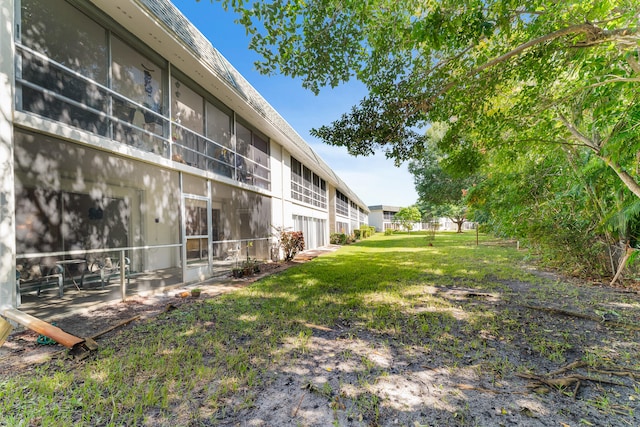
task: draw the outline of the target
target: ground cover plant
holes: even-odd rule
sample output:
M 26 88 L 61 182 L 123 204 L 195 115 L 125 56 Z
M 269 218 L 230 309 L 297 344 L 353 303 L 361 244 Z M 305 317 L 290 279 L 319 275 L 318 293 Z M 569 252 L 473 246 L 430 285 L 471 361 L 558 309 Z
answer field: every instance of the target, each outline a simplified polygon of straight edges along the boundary
M 0 425 L 98 425 L 381 426 L 612 425 L 639 425 L 640 376 L 640 299 L 637 293 L 588 284 L 566 282 L 549 273 L 540 273 L 525 262 L 531 255 L 504 242 L 481 235 L 477 246 L 475 233 L 439 233 L 434 237 L 414 233 L 375 236 L 264 278 L 232 293 L 208 298 L 206 285 L 200 298 L 180 304 L 169 303 L 159 315 L 126 326 L 102 338 L 96 355 L 83 361 L 58 359 L 17 372 L 5 372 L 0 380 Z

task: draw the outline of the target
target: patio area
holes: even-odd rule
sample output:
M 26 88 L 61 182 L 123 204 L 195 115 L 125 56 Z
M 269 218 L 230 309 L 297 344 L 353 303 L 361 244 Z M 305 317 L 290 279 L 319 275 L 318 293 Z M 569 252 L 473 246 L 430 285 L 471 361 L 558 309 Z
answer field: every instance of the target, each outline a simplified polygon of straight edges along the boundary
M 63 296 L 59 297 L 57 289 L 53 288 L 43 290 L 39 295 L 34 291 L 22 294 L 22 303 L 17 309 L 46 321 L 52 321 L 73 314 L 88 312 L 101 304 L 117 302 L 122 300 L 122 292 L 119 277 L 113 277 L 106 286 L 102 287 L 100 281 L 87 281 L 79 289 L 70 281 L 65 283 Z M 177 288 L 186 284 L 182 280 L 182 271 L 179 267 L 140 273 L 132 273 L 126 288 L 126 297 L 130 298 L 137 295 L 147 296 L 164 293 Z M 223 280 L 229 273 L 228 269 L 221 269 L 212 280 Z

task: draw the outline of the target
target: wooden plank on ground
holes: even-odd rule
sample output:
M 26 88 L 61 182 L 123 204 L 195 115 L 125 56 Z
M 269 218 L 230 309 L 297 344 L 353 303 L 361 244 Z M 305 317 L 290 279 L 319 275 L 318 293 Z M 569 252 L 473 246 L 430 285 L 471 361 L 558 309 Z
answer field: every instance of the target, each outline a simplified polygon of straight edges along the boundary
M 11 332 L 13 328 L 13 327 L 9 322 L 4 319 L 0 317 L 0 346 L 2 346 L 8 337 Z

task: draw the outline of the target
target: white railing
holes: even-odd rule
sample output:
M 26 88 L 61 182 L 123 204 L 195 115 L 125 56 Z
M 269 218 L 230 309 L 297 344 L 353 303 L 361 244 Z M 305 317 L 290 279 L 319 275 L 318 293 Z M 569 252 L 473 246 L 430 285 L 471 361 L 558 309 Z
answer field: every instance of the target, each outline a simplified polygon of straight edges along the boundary
M 81 256 L 85 257 L 89 254 L 118 253 L 119 280 L 122 298 L 123 302 L 126 298 L 127 289 L 126 286 L 126 268 L 132 268 L 127 266 L 125 252 L 131 252 L 137 250 L 148 250 L 164 248 L 179 248 L 183 246 L 182 244 L 167 244 L 165 245 L 137 246 L 133 247 L 108 248 L 98 249 L 85 249 L 66 251 L 19 254 L 16 255 L 16 259 L 26 259 L 49 258 L 58 257 L 69 258 Z
M 29 54 L 49 67 L 59 70 L 68 76 L 96 88 L 104 98 L 103 110 L 92 107 L 51 89 L 46 88 L 23 78 L 20 71 L 15 81 L 20 85 L 41 93 L 51 98 L 87 112 L 112 124 L 117 124 L 138 135 L 143 135 L 152 140 L 156 138 L 162 147 L 158 149 L 153 143 L 138 143 L 130 135 L 121 140 L 113 126 L 109 126 L 102 135 L 122 143 L 136 147 L 198 168 L 232 178 L 242 183 L 254 185 L 261 188 L 270 189 L 271 176 L 269 167 L 239 153 L 231 148 L 210 139 L 176 122 L 146 106 L 128 98 L 108 87 L 24 45 L 16 43 L 17 51 Z M 124 107 L 133 110 L 139 110 L 145 117 L 149 117 L 160 125 L 162 130 L 158 133 L 145 129 L 117 116 L 115 103 L 122 103 Z M 205 143 L 205 150 L 201 151 L 182 142 L 169 139 L 166 135 L 172 135 L 174 128 Z M 209 148 L 230 151 L 229 162 L 212 156 L 207 152 Z M 173 158 L 176 153 L 189 154 L 196 158 L 195 162 Z M 16 59 L 19 63 L 18 69 L 23 70 L 22 58 L 19 54 Z M 230 173 L 224 171 L 229 167 Z

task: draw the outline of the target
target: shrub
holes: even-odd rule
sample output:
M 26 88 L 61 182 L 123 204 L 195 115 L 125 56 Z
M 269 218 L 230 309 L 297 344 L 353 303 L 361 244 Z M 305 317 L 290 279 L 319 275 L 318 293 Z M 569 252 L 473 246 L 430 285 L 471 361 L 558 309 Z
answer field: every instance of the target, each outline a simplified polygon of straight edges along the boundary
M 336 244 L 343 245 L 347 243 L 347 238 L 346 234 L 342 233 L 332 233 L 330 236 L 330 243 L 332 244 Z
M 288 231 L 282 227 L 275 227 L 276 231 L 275 235 L 278 241 L 278 248 L 282 251 L 285 261 L 289 261 L 293 259 L 298 252 L 303 251 L 305 247 L 303 233 L 302 231 Z
M 285 260 L 288 261 L 294 258 L 299 251 L 303 251 L 305 247 L 303 233 L 302 231 L 291 231 L 289 232 L 285 232 L 281 241 L 281 246 L 283 250 Z
M 372 236 L 375 232 L 375 227 L 371 226 L 361 225 L 359 230 L 354 230 L 358 232 L 359 232 L 361 238 L 367 238 Z
M 389 236 L 393 234 L 394 234 L 394 230 L 390 228 L 389 228 L 385 230 L 384 234 L 385 236 Z
M 354 239 L 357 240 L 365 237 L 367 236 L 363 236 L 360 229 L 355 229 L 353 235 L 354 233 Z

